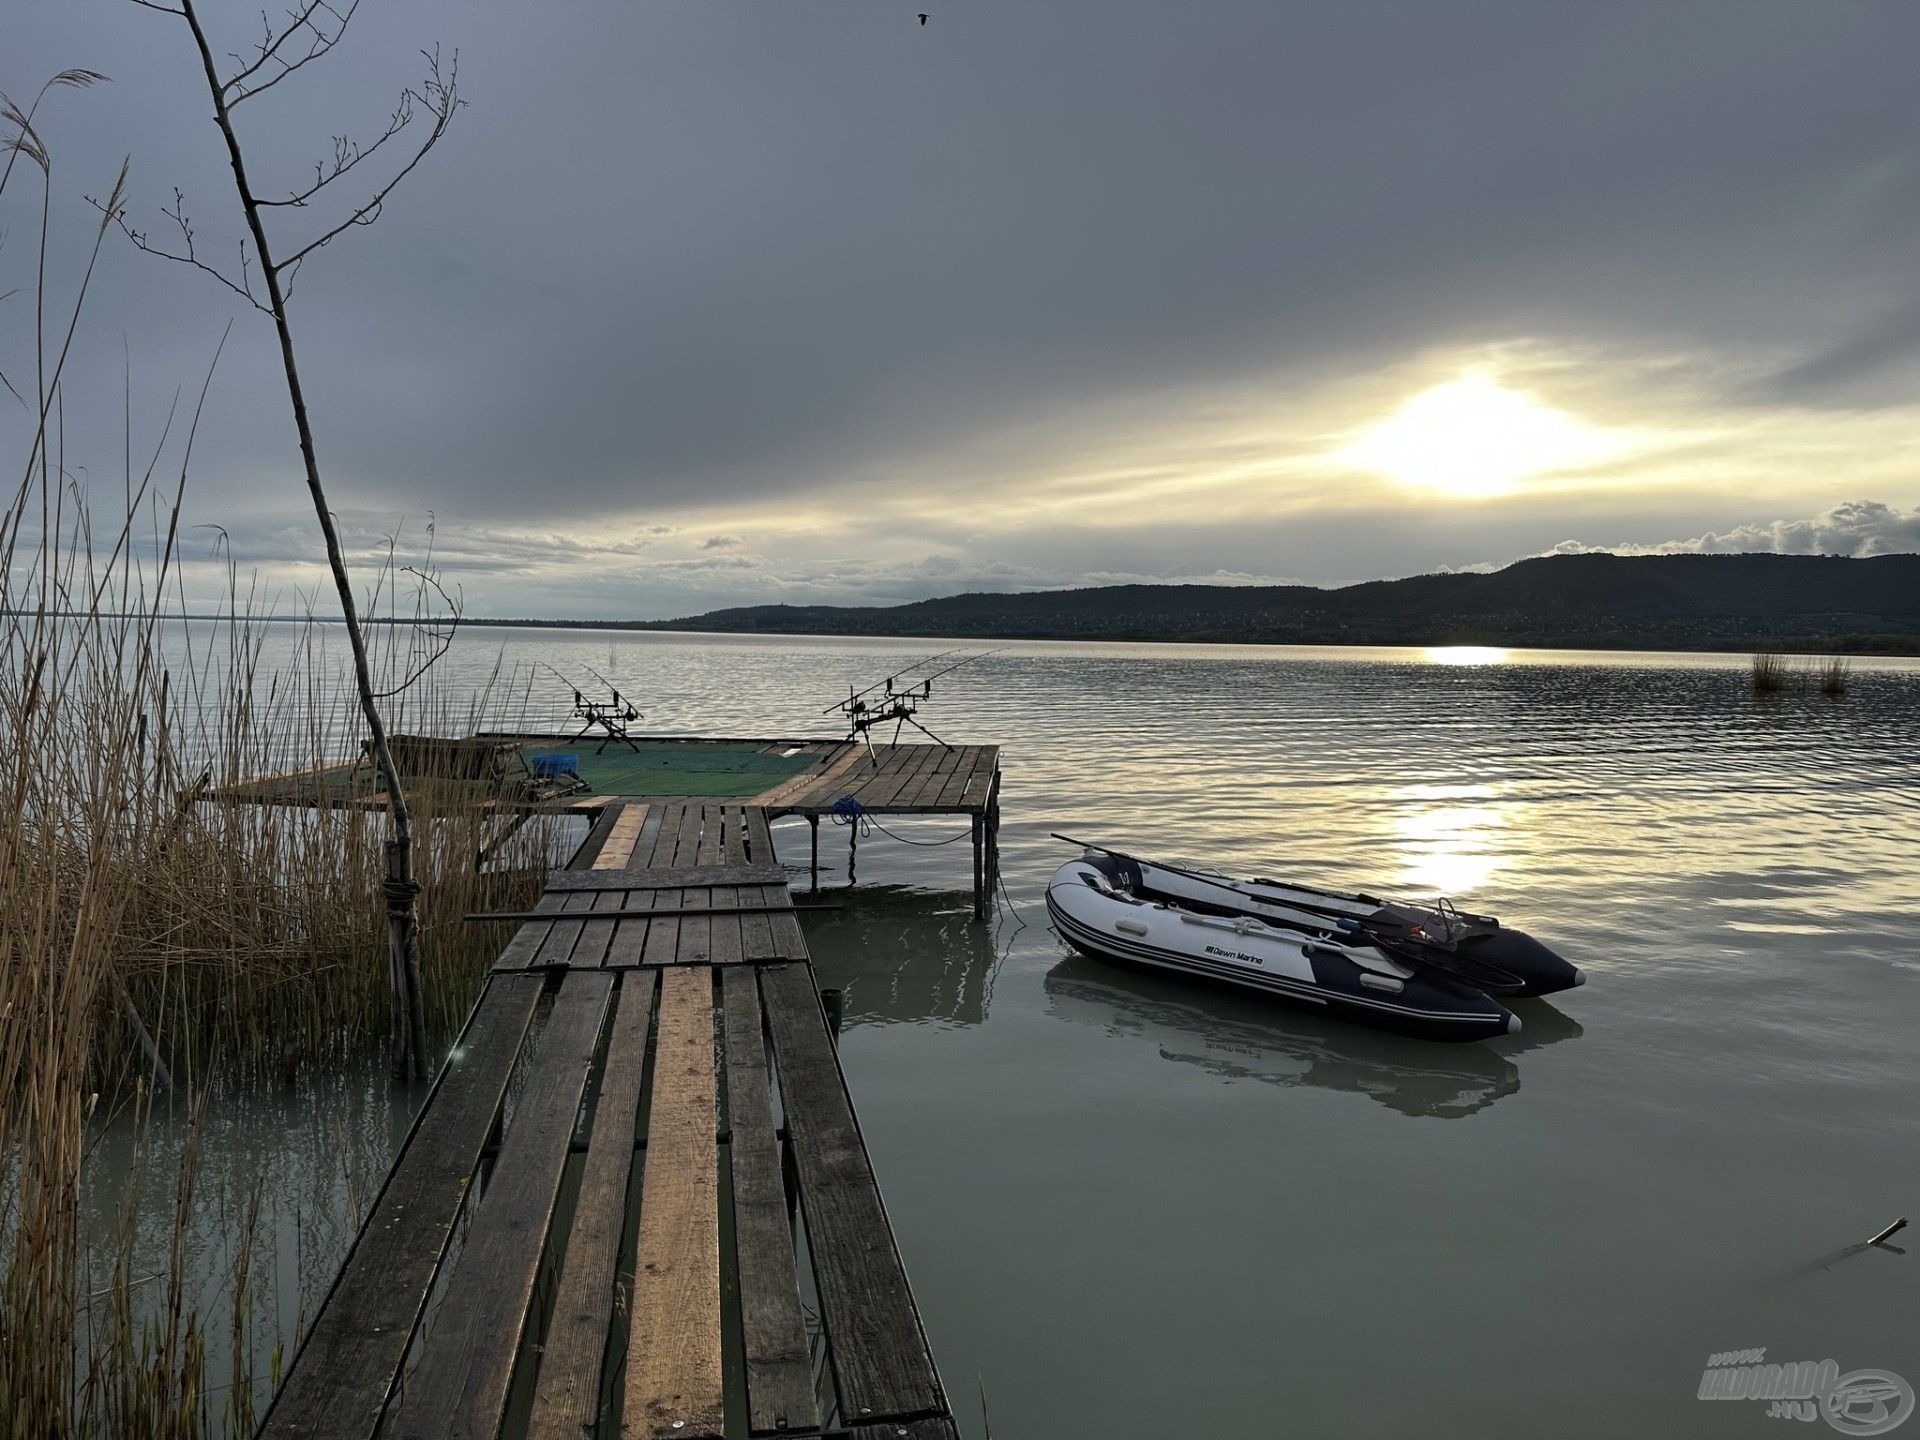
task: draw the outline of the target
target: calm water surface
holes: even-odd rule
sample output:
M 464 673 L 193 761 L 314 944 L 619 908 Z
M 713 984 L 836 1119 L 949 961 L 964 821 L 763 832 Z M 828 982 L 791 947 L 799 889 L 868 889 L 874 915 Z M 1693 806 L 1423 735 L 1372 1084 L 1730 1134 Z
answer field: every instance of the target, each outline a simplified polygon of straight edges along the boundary
M 1709 1352 L 1765 1345 L 1769 1358 L 1886 1367 L 1920 1383 L 1920 1257 L 1886 1250 L 1820 1263 L 1920 1205 L 1920 1149 L 1914 1143 L 1920 955 L 1913 882 L 1920 865 L 1920 665 L 1863 661 L 1846 698 L 1750 695 L 1743 657 L 1021 644 L 958 675 L 925 715 L 947 739 L 1003 746 L 1005 898 L 994 926 L 969 924 L 968 849 L 865 840 L 847 909 L 806 922 L 821 981 L 847 992 L 842 1058 L 945 1381 L 974 1436 L 984 1391 L 996 1440 L 1188 1436 L 1736 1436 L 1772 1434 L 1763 1404 L 1694 1399 Z M 1585 989 L 1515 1005 L 1526 1031 L 1494 1043 L 1445 1047 L 1388 1037 L 1071 956 L 1047 927 L 1041 892 L 1068 849 L 1047 837 L 1057 828 L 1162 855 L 1419 897 L 1443 894 L 1537 933 L 1591 973 Z M 631 689 L 658 733 L 829 734 L 820 706 L 936 644 L 473 630 L 446 662 L 477 686 L 498 657 L 600 669 Z M 315 1302 L 348 1235 L 347 1199 L 377 1177 L 409 1118 L 372 1068 L 269 1097 L 227 1096 L 214 1105 L 206 1253 L 218 1261 L 221 1210 L 260 1173 L 274 1177 L 269 1252 L 286 1326 Z M 936 818 L 892 824 L 902 837 L 937 842 L 964 826 Z M 845 832 L 822 830 L 829 885 L 844 884 Z M 775 830 L 803 862 L 805 827 Z

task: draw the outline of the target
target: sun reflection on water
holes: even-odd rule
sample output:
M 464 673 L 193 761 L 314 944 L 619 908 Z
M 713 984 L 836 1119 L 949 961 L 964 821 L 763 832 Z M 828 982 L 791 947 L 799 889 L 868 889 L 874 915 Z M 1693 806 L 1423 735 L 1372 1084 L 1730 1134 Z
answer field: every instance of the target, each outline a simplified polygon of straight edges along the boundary
M 1393 823 L 1399 846 L 1399 887 L 1411 894 L 1468 895 L 1482 888 L 1507 862 L 1508 814 L 1485 801 L 1495 798 L 1491 789 L 1484 786 L 1421 786 L 1402 787 L 1393 797 L 1401 801 L 1447 801 L 1452 803 L 1414 805 L 1397 815 Z
M 1425 658 L 1428 663 L 1452 666 L 1475 666 L 1499 664 L 1508 660 L 1509 651 L 1503 647 L 1455 645 L 1426 647 Z

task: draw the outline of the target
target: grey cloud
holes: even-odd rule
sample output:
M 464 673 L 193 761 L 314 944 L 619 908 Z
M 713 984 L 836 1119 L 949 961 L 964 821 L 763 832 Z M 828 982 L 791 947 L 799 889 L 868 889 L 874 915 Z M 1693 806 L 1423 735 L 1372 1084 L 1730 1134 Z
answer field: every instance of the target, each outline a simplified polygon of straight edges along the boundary
M 1851 501 L 1809 518 L 1739 525 L 1727 530 L 1650 544 L 1591 545 L 1580 541 L 1562 541 L 1546 554 L 1575 554 L 1602 551 L 1625 554 L 1761 552 L 1865 557 L 1882 554 L 1920 552 L 1920 507 L 1904 510 L 1876 501 Z
M 1861 330 L 1768 377 L 1757 390 L 1761 396 L 1774 399 L 1832 400 L 1857 403 L 1865 398 L 1904 405 L 1913 402 L 1914 361 L 1920 361 L 1920 300 L 1878 316 Z
M 1581 517 L 1544 508 L 1525 517 L 1444 516 L 1411 501 L 1362 516 L 1328 495 L 1326 512 L 1230 530 L 1035 531 L 928 568 L 926 534 L 873 532 L 874 560 L 817 569 L 779 554 L 748 521 L 714 515 L 691 533 L 736 526 L 767 552 L 755 565 L 648 567 L 641 540 L 677 538 L 654 515 L 832 499 L 993 435 L 998 481 L 1023 483 L 1023 440 L 1075 413 L 1151 415 L 1167 390 L 1307 386 L 1453 346 L 1527 336 L 1647 354 L 1805 355 L 1807 334 L 1832 338 L 1740 401 L 1755 406 L 1876 396 L 1910 358 L 1920 311 L 1920 114 L 1910 102 L 1920 7 L 1703 1 L 1548 6 L 1529 0 L 1046 4 L 971 0 L 923 31 L 906 12 L 870 5 L 388 3 L 364 7 L 340 53 L 260 99 L 246 119 L 264 187 L 292 182 L 340 129 L 378 125 L 425 42 L 459 45 L 469 109 L 376 226 L 320 251 L 302 274 L 295 320 L 324 462 L 368 558 L 397 515 L 437 512 L 439 554 L 501 612 L 670 613 L 707 596 L 685 576 L 726 578 L 729 598 L 914 593 L 1046 577 L 1302 574 L 1323 583 L 1549 546 Z M 210 248 L 238 239 L 189 44 L 166 17 L 48 0 L 12 0 L 0 87 L 24 91 L 60 65 L 97 65 L 114 81 L 47 110 L 45 127 L 68 192 L 102 188 L 131 150 L 135 217 L 150 221 L 178 182 Z M 131 349 L 139 426 L 203 368 L 234 305 L 210 281 L 116 246 L 107 251 L 71 377 L 69 433 L 117 454 L 122 333 Z M 203 425 L 188 520 L 228 525 L 238 554 L 268 565 L 314 557 L 270 331 L 241 311 Z M 71 200 L 56 261 L 64 285 L 91 212 Z M 1670 505 L 1610 533 L 1678 534 Z M 255 21 L 236 7 L 230 45 Z

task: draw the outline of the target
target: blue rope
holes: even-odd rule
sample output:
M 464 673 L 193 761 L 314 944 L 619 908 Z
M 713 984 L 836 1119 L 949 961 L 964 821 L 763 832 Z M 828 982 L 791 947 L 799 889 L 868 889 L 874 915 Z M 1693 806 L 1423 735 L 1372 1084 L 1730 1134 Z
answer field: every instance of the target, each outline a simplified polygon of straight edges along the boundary
M 859 834 L 863 836 L 871 832 L 872 823 L 866 810 L 857 799 L 850 796 L 843 796 L 833 804 L 831 811 L 834 824 L 842 826 L 857 826 Z
M 865 837 L 876 831 L 903 844 L 927 848 L 937 848 L 970 837 L 971 829 L 937 841 L 917 840 L 897 834 L 886 827 L 853 796 L 842 796 L 830 809 L 835 824 L 845 826 L 858 825 L 858 835 Z

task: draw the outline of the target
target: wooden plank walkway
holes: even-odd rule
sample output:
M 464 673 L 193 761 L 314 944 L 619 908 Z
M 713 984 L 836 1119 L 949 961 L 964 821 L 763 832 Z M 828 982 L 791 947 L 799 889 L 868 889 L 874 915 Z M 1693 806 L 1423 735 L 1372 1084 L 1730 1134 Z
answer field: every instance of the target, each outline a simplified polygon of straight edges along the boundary
M 856 1440 L 958 1440 L 860 1134 L 786 884 L 767 878 L 775 860 L 765 810 L 728 802 L 610 805 L 502 955 L 260 1428 L 261 1436 L 352 1439 L 719 1440 L 724 1436 L 830 1436 Z
M 1000 771 L 998 747 L 922 743 L 866 745 L 842 740 L 746 740 L 635 736 L 636 743 L 658 747 L 750 744 L 771 753 L 807 755 L 809 767 L 756 793 L 727 799 L 659 793 L 579 794 L 535 801 L 523 794 L 428 783 L 412 799 L 422 815 L 476 810 L 498 814 L 504 827 L 529 814 L 601 815 L 624 801 L 703 812 L 715 803 L 735 807 L 761 818 L 801 815 L 810 823 L 809 862 L 814 885 L 819 881 L 819 821 L 849 802 L 874 815 L 959 815 L 968 817 L 972 829 L 974 912 L 983 920 L 997 882 Z M 247 779 L 191 798 L 218 803 L 378 809 L 386 805 L 364 765 L 342 762 Z M 700 862 L 690 855 L 677 861 L 652 854 L 656 845 L 677 845 L 675 828 L 662 829 L 663 816 L 628 805 L 620 845 L 661 867 L 695 868 Z M 485 732 L 471 739 L 567 747 L 590 744 L 569 737 Z M 558 947 L 579 940 L 582 930 L 541 933 Z M 603 908 L 585 902 L 553 905 L 566 913 Z M 640 947 L 651 963 L 665 940 Z M 593 940 L 605 939 L 606 928 L 595 926 L 584 932 Z M 555 949 L 541 964 L 568 963 Z M 673 785 L 672 770 L 662 770 L 659 785 Z

